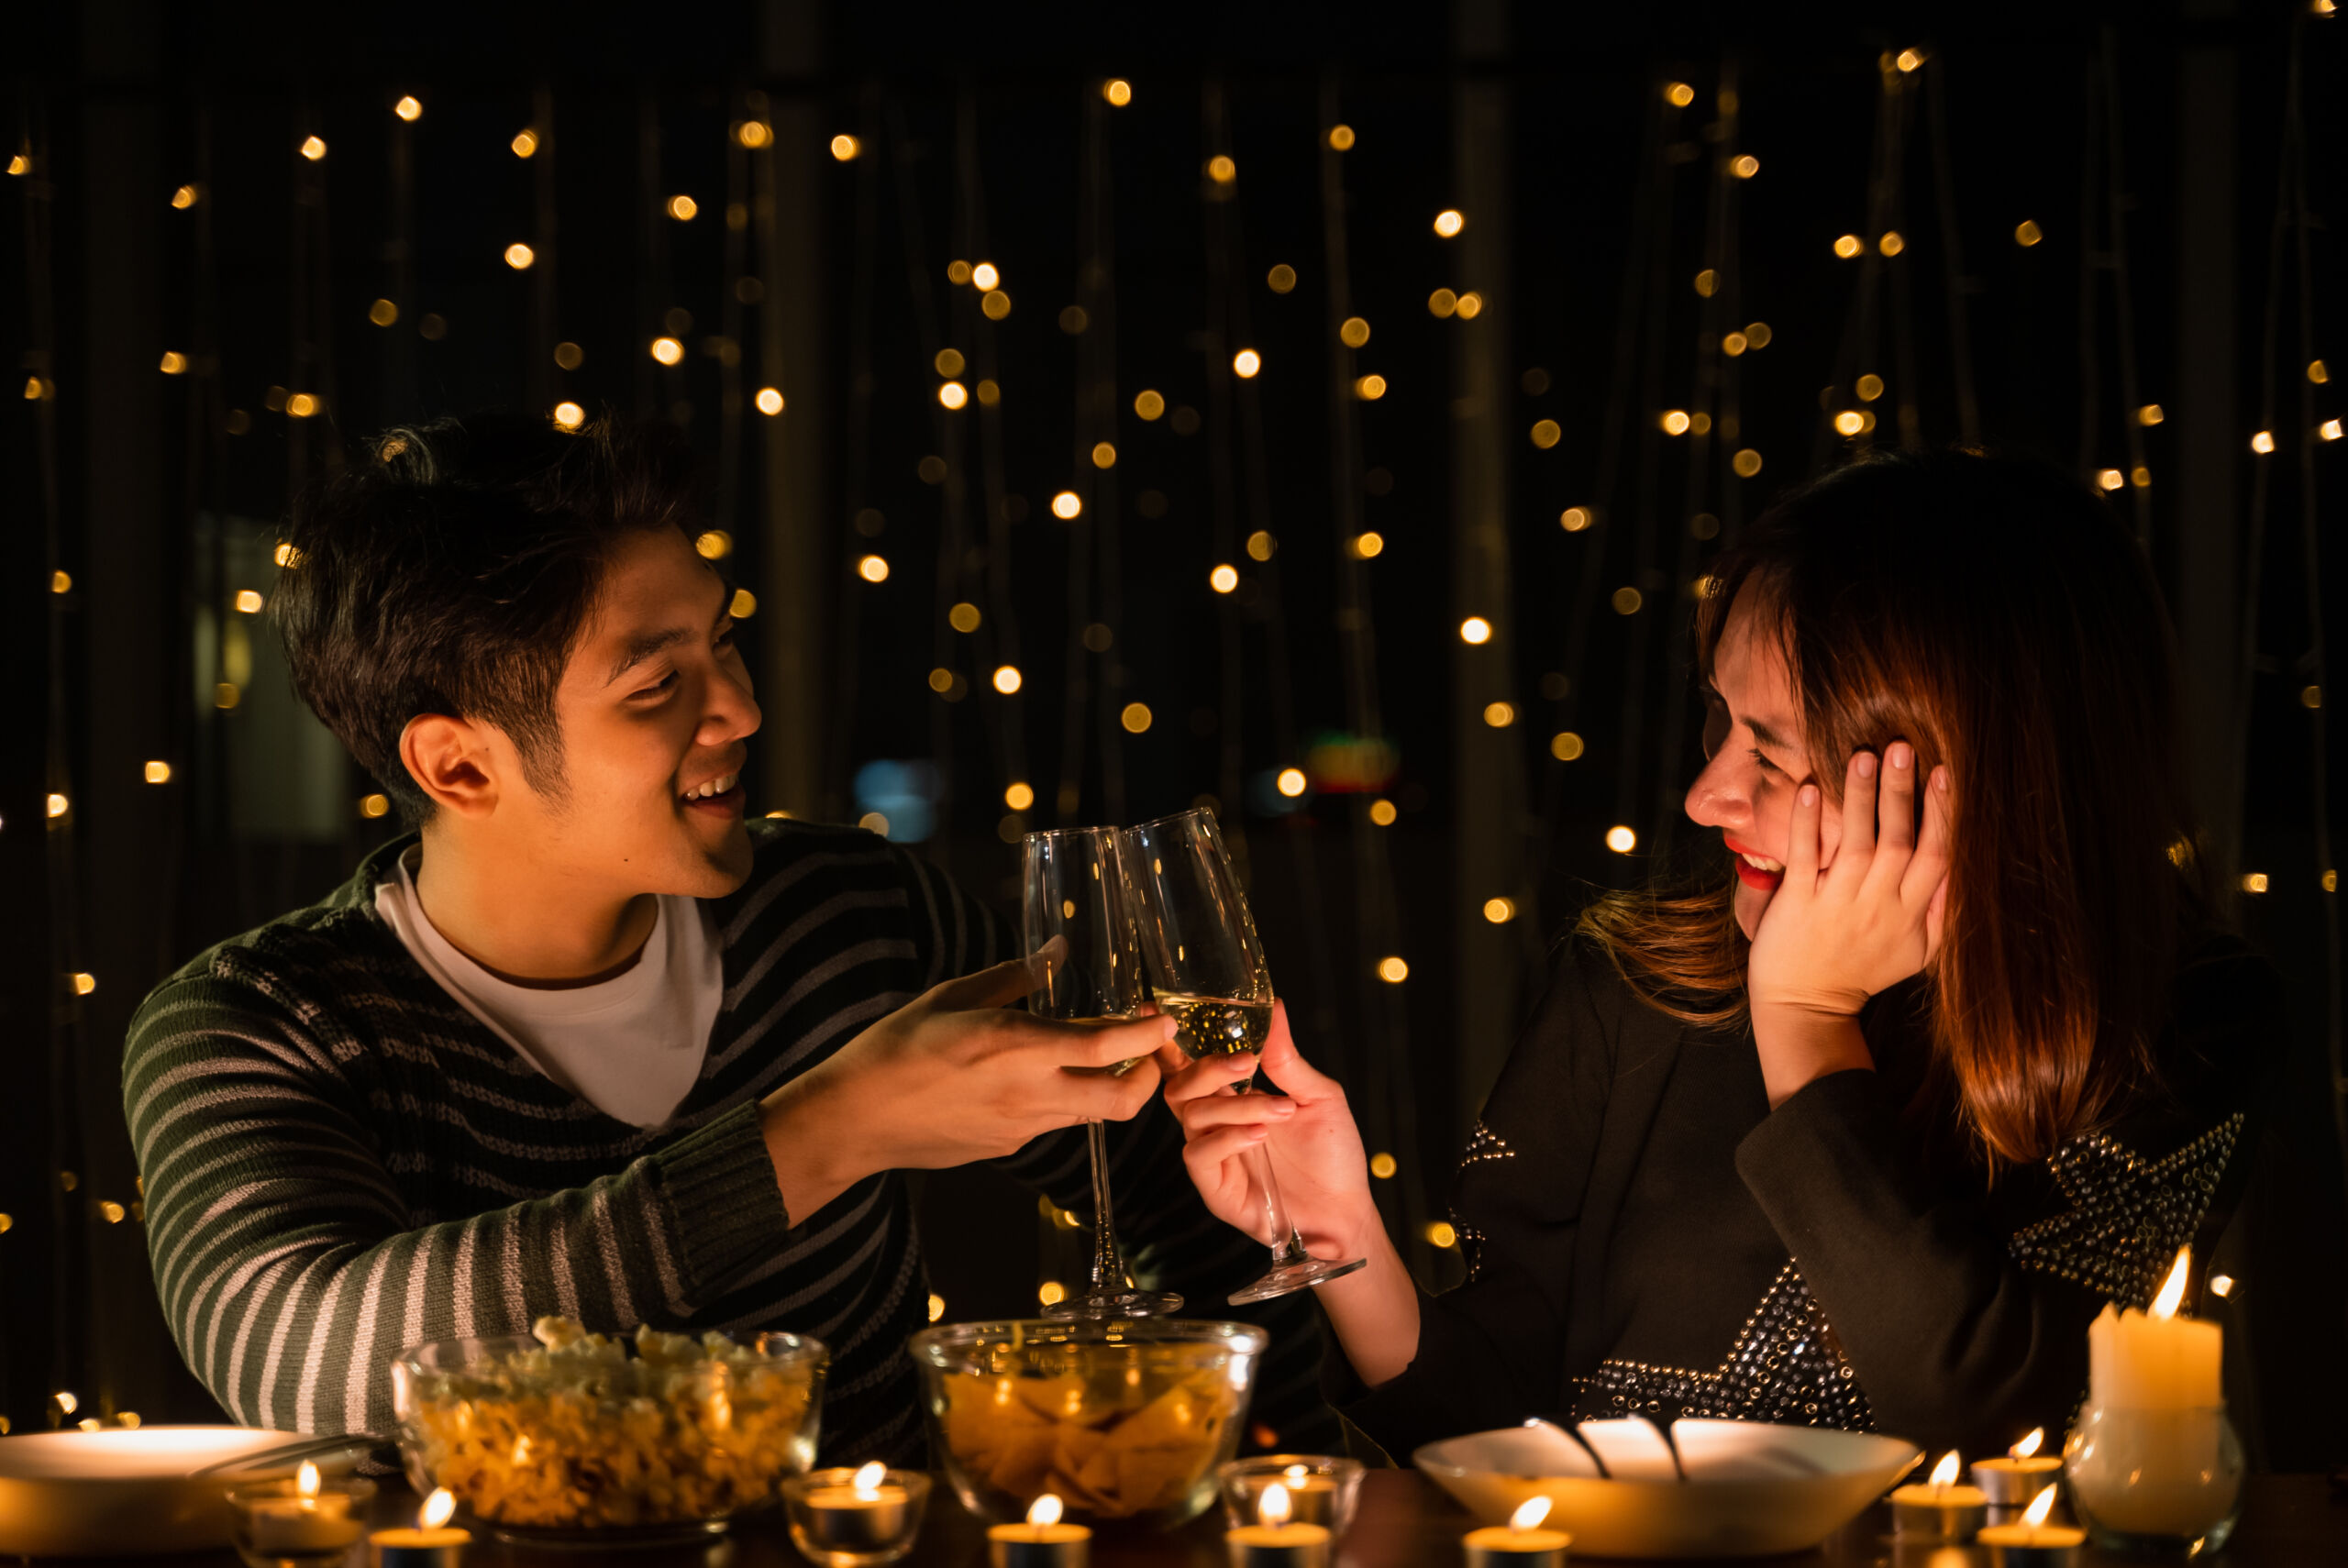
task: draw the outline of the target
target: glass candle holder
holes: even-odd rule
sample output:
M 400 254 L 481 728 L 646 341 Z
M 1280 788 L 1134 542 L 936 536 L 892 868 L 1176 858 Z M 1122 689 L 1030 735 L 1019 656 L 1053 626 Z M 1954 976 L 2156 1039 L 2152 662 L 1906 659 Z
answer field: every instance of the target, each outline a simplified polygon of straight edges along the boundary
M 897 1562 L 911 1551 L 922 1528 L 931 1485 L 930 1476 L 918 1472 L 891 1470 L 858 1485 L 859 1473 L 847 1467 L 815 1471 L 786 1481 L 781 1488 L 791 1540 L 803 1556 L 825 1568 L 869 1568 Z
M 366 1506 L 377 1491 L 374 1482 L 355 1476 L 323 1479 L 314 1493 L 305 1494 L 293 1479 L 243 1483 L 225 1490 L 233 1520 L 232 1542 L 248 1568 L 339 1568 L 364 1537 Z
M 1278 1483 L 1288 1492 L 1290 1522 L 1321 1526 L 1334 1537 L 1342 1536 L 1354 1517 L 1366 1468 L 1360 1462 L 1342 1456 L 1274 1453 L 1225 1463 L 1217 1471 L 1227 1525 L 1234 1529 L 1258 1523 L 1261 1495 L 1268 1486 Z
M 2134 1408 L 2090 1405 L 2082 1410 L 2064 1446 L 2064 1464 L 2072 1509 L 2099 1548 L 2130 1555 L 2183 1561 L 2216 1552 L 2230 1537 L 2240 1515 L 2245 1463 L 2242 1447 L 2222 1404 L 2193 1408 Z

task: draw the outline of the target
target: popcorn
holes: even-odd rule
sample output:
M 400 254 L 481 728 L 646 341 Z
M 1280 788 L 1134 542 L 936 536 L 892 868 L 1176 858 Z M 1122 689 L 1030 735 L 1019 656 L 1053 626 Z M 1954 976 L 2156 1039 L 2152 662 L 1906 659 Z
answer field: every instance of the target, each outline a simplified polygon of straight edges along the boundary
M 561 1317 L 544 1317 L 532 1327 L 540 1347 L 445 1370 L 405 1360 L 394 1383 L 408 1466 L 418 1490 L 445 1485 L 477 1518 L 533 1529 L 674 1524 L 730 1514 L 771 1500 L 784 1477 L 806 1472 L 814 1457 L 822 1357 L 783 1362 L 712 1332 L 698 1339 L 640 1327 L 629 1346 Z

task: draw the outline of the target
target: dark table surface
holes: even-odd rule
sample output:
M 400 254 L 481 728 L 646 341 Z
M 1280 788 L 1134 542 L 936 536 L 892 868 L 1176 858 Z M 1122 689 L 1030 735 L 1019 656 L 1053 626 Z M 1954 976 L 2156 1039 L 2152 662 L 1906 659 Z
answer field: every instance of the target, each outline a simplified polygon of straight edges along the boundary
M 1451 1568 L 1461 1561 L 1459 1540 L 1475 1523 L 1449 1496 L 1414 1470 L 1369 1472 L 1356 1520 L 1339 1544 L 1335 1568 Z M 2242 1568 L 2342 1568 L 2348 1563 L 2348 1503 L 2318 1474 L 2249 1477 L 2242 1525 L 2220 1561 Z M 478 1540 L 468 1554 L 468 1568 L 803 1568 L 803 1562 L 777 1518 L 737 1527 L 731 1536 L 697 1547 L 560 1553 Z M 1769 1560 L 1785 1568 L 1985 1568 L 1990 1556 L 1985 1549 L 1920 1549 L 1893 1545 L 1887 1510 L 1879 1505 L 1813 1552 Z M 1218 1507 L 1176 1533 L 1136 1537 L 1096 1535 L 1091 1554 L 1095 1568 L 1224 1568 L 1224 1525 Z M 959 1507 L 939 1475 L 921 1540 L 905 1562 L 911 1568 L 973 1568 L 986 1562 L 984 1526 Z M 386 1485 L 373 1504 L 378 1526 L 413 1521 L 416 1499 L 403 1485 Z M 2118 1561 L 2089 1549 L 2080 1554 L 2083 1566 Z M 232 1555 L 198 1560 L 219 1568 L 238 1568 Z

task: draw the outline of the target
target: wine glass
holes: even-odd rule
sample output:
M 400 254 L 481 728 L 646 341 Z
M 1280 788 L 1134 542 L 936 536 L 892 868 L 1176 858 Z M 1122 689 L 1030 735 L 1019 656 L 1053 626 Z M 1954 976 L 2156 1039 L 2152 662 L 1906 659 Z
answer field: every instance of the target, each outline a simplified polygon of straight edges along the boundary
M 1202 807 L 1135 827 L 1127 831 L 1127 867 L 1136 890 L 1135 907 L 1157 1005 L 1178 1022 L 1177 1042 L 1191 1058 L 1259 1052 L 1268 1038 L 1275 998 L 1262 948 L 1212 812 Z M 1266 1149 L 1259 1144 L 1246 1151 L 1273 1241 L 1271 1267 L 1261 1278 L 1228 1297 L 1233 1306 L 1274 1297 L 1361 1269 L 1367 1260 L 1318 1260 L 1307 1253 L 1288 1217 Z M 1229 1087 L 1224 1092 L 1251 1093 L 1253 1078 Z
M 1043 965 L 1042 985 L 1029 998 L 1030 1010 L 1038 1015 L 1090 1021 L 1124 1021 L 1141 1015 L 1146 988 L 1134 914 L 1121 862 L 1120 834 L 1114 828 L 1080 828 L 1027 834 L 1024 840 L 1023 934 L 1024 951 L 1034 955 L 1059 938 L 1064 949 Z M 1094 1210 L 1091 1278 L 1085 1291 L 1044 1309 L 1049 1318 L 1097 1320 L 1145 1317 L 1179 1311 L 1184 1301 L 1179 1295 L 1145 1291 L 1134 1284 L 1114 1233 L 1104 1127 L 1098 1119 L 1087 1120 Z M 1113 1067 L 1063 1070 L 1121 1074 L 1137 1065 L 1138 1057 Z

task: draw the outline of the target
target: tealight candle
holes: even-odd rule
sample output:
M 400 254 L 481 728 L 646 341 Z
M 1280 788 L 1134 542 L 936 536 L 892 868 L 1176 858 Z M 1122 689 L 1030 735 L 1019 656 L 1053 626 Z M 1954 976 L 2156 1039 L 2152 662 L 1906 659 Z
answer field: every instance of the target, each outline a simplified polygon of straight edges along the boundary
M 373 1482 L 349 1477 L 326 1485 L 315 1463 L 303 1463 L 294 1481 L 248 1482 L 226 1492 L 235 1514 L 234 1542 L 249 1568 L 324 1568 L 340 1562 L 364 1535 L 363 1521 L 353 1515 L 354 1505 L 364 1504 L 376 1491 Z
M 1224 1537 L 1231 1568 L 1328 1568 L 1331 1531 L 1324 1526 L 1291 1520 L 1292 1502 L 1286 1485 L 1276 1482 L 1265 1487 L 1257 1505 L 1258 1524 L 1229 1529 Z
M 1975 1483 L 1988 1499 L 1993 1518 L 2003 1512 L 2018 1512 L 2054 1479 L 2063 1465 L 2059 1455 L 2040 1453 L 2044 1439 L 2043 1429 L 2034 1429 L 2001 1456 L 1976 1461 L 1970 1468 Z
M 1047 1492 L 1032 1504 L 1024 1523 L 991 1525 L 987 1532 L 990 1568 L 1089 1568 L 1089 1547 L 1091 1532 L 1082 1526 L 1061 1522 L 1063 1508 L 1060 1497 Z
M 1564 1568 L 1571 1537 L 1565 1532 L 1542 1528 L 1553 1506 L 1550 1497 L 1541 1496 L 1529 1498 L 1514 1511 L 1507 1527 L 1485 1527 L 1468 1533 L 1463 1541 L 1466 1568 Z
M 421 1507 L 416 1527 L 389 1529 L 374 1532 L 370 1538 L 373 1568 L 460 1568 L 463 1549 L 472 1539 L 468 1531 L 448 1526 L 456 1507 L 454 1495 L 445 1487 L 434 1490 Z
M 1971 1540 L 1986 1521 L 1988 1496 L 1979 1487 L 1956 1484 L 1961 1466 L 1958 1452 L 1950 1450 L 1936 1465 L 1927 1484 L 1901 1486 L 1891 1493 L 1895 1533 L 1913 1539 L 1960 1542 Z
M 1993 1568 L 2075 1568 L 2077 1548 L 2085 1542 L 2086 1531 L 2075 1528 L 2049 1525 L 2046 1520 L 2055 1498 L 2056 1487 L 2050 1485 L 2043 1488 L 2025 1511 L 2021 1522 L 1989 1526 L 1979 1530 L 1975 1543 L 1990 1549 Z
M 920 1530 L 930 1485 L 929 1477 L 917 1472 L 893 1472 L 877 1461 L 853 1471 L 844 1468 L 818 1471 L 785 1481 L 782 1489 L 791 1536 L 803 1556 L 827 1568 L 870 1568 L 897 1561 L 911 1550 Z
M 1271 1454 L 1228 1462 L 1218 1469 L 1227 1524 L 1235 1529 L 1257 1519 L 1262 1493 L 1276 1483 L 1288 1491 L 1290 1522 L 1318 1525 L 1341 1537 L 1351 1523 L 1366 1468 L 1360 1461 L 1342 1456 Z

